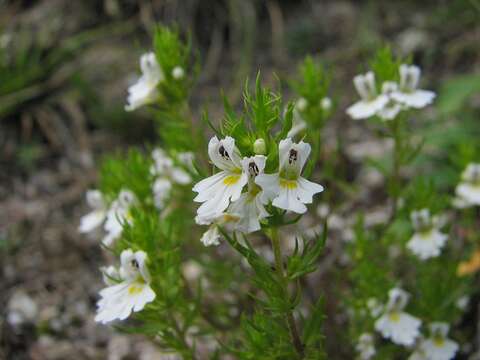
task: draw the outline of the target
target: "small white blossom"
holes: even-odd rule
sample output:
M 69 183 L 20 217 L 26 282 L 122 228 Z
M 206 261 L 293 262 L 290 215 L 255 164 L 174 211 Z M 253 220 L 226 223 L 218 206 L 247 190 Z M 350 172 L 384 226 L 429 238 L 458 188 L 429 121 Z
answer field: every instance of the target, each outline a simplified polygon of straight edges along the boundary
M 241 157 L 238 149 L 236 148 L 234 139 L 228 136 L 224 139 L 220 140 L 215 135 L 210 141 L 208 147 L 209 156 L 214 165 L 221 170 L 221 171 L 199 182 L 192 189 L 199 194 L 194 199 L 194 201 L 203 203 L 197 211 L 197 214 L 205 218 L 212 218 L 219 215 L 229 206 L 229 202 L 238 200 L 241 196 L 242 190 L 247 183 L 248 179 L 246 173 L 242 172 Z
M 407 247 L 417 256 L 421 259 L 424 260 L 434 257 L 439 256 L 442 248 L 444 247 L 448 237 L 447 235 L 439 231 L 437 222 L 435 218 L 431 218 L 430 213 L 428 209 L 423 209 L 418 211 L 413 211 L 411 214 L 411 219 L 415 232 L 411 239 L 407 244 Z
M 400 84 L 399 89 L 391 94 L 391 97 L 399 103 L 409 107 L 419 109 L 431 104 L 436 95 L 432 91 L 417 89 L 421 72 L 420 68 L 414 65 L 401 64 L 399 68 L 400 76 Z
M 447 338 L 449 328 L 449 324 L 437 322 L 430 324 L 430 337 L 426 339 L 421 340 L 416 350 L 409 358 L 409 360 L 449 360 L 454 358 L 459 348 L 457 343 Z
M 108 211 L 106 221 L 104 225 L 104 228 L 107 234 L 102 241 L 105 246 L 111 246 L 115 240 L 119 238 L 123 230 L 123 224 L 126 222 L 131 223 L 130 207 L 135 204 L 137 200 L 135 196 L 131 191 L 127 190 L 122 190 L 119 194 L 117 198 L 111 205 Z
M 178 80 L 182 79 L 185 75 L 185 72 L 183 68 L 179 66 L 177 66 L 173 68 L 172 73 L 172 77 L 177 80 Z
M 240 219 L 236 224 L 235 229 L 245 233 L 249 233 L 260 230 L 261 226 L 259 221 L 271 215 L 266 210 L 264 206 L 266 203 L 260 196 L 261 190 L 255 182 L 256 176 L 263 174 L 264 169 L 265 167 L 266 157 L 262 155 L 256 155 L 248 158 L 246 156 L 242 161 L 242 165 L 244 173 L 248 174 L 248 191 L 243 193 L 242 194 L 239 199 L 232 203 L 227 212 L 240 217 Z
M 90 232 L 102 224 L 106 218 L 108 209 L 107 205 L 105 201 L 101 192 L 97 190 L 90 190 L 86 192 L 86 197 L 87 203 L 92 210 L 91 212 L 83 216 L 80 220 L 80 224 L 78 230 L 82 233 L 86 233 Z
M 372 334 L 368 333 L 363 333 L 359 338 L 358 343 L 357 341 L 356 349 L 359 354 L 359 359 L 362 360 L 368 360 L 370 359 L 376 354 L 376 350 L 374 344 L 374 339 Z
M 457 300 L 455 304 L 458 309 L 462 311 L 468 310 L 467 309 L 469 305 L 470 301 L 470 300 L 469 296 L 465 295 L 464 295 Z
M 140 251 L 134 252 L 130 249 L 121 252 L 121 268 L 116 272 L 108 267 L 104 274 L 109 275 L 107 282 L 108 287 L 100 291 L 101 298 L 97 304 L 97 313 L 95 320 L 104 324 L 117 319 L 123 320 L 130 316 L 131 313 L 141 311 L 146 305 L 154 300 L 156 295 L 150 286 L 150 275 L 146 266 L 147 256 L 146 252 Z
M 155 178 L 152 188 L 154 196 L 154 200 L 155 206 L 159 209 L 163 209 L 166 201 L 169 198 L 173 183 L 184 185 L 191 183 L 192 179 L 188 172 L 181 167 L 175 165 L 173 160 L 161 149 L 157 148 L 152 152 L 152 156 L 154 163 L 150 170 L 151 173 Z M 178 161 L 188 168 L 192 166 L 191 154 L 187 153 L 180 153 L 179 156 Z
M 365 119 L 375 115 L 386 106 L 389 100 L 388 96 L 384 94 L 378 94 L 375 82 L 375 77 L 374 73 L 370 71 L 363 75 L 359 75 L 355 76 L 353 81 L 356 89 L 361 99 L 347 109 L 347 114 L 354 119 Z
M 384 309 L 384 306 L 375 298 L 369 298 L 366 303 L 372 317 L 376 318 L 377 317 L 381 314 Z
M 292 139 L 288 138 L 280 141 L 279 148 L 279 172 L 274 174 L 261 174 L 256 177 L 255 181 L 262 189 L 262 201 L 267 202 L 271 200 L 273 205 L 279 208 L 292 211 L 301 214 L 305 213 L 307 209 L 305 205 L 312 203 L 314 194 L 324 191 L 323 186 L 307 180 L 300 176 L 303 168 L 311 151 L 310 145 L 302 141 L 293 144 Z
M 307 125 L 306 121 L 303 119 L 302 114 L 308 106 L 308 102 L 305 98 L 301 97 L 295 103 L 292 114 L 292 126 L 287 135 L 287 137 L 293 137 L 301 132 L 306 129 Z
M 389 339 L 393 342 L 399 345 L 412 346 L 419 335 L 419 329 L 421 325 L 421 321 L 417 318 L 403 311 L 403 310 L 407 304 L 409 295 L 403 290 L 398 288 L 394 288 L 389 291 L 389 299 L 384 311 L 380 318 L 375 321 L 375 329 L 382 334 L 384 338 Z
M 132 111 L 140 107 L 155 102 L 159 96 L 158 84 L 164 80 L 164 75 L 162 69 L 158 63 L 155 55 L 152 51 L 141 56 L 140 60 L 140 64 L 142 75 L 135 84 L 129 87 L 128 92 L 127 104 L 125 107 L 125 111 Z
M 240 217 L 236 215 L 228 213 L 222 213 L 212 217 L 204 217 L 198 214 L 194 221 L 199 225 L 210 225 L 208 229 L 202 236 L 200 240 L 205 246 L 218 246 L 220 243 L 220 232 L 217 226 L 234 225 L 239 221 Z
M 470 163 L 463 172 L 461 178 L 461 182 L 457 186 L 455 191 L 457 196 L 457 205 L 463 205 L 458 207 L 476 206 L 480 205 L 480 163 Z

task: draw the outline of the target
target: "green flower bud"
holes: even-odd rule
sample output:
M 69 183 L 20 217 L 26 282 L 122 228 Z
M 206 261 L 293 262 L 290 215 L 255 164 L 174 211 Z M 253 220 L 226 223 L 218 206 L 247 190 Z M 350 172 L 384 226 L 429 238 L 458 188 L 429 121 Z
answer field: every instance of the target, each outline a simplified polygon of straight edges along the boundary
M 266 153 L 266 144 L 264 139 L 262 138 L 255 140 L 253 147 L 254 153 L 257 155 L 265 155 Z

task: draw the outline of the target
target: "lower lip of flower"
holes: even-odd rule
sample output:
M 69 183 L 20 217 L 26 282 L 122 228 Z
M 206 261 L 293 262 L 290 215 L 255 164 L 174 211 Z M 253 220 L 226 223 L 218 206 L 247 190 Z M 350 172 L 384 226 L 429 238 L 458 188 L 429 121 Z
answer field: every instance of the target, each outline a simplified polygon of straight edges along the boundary
M 296 181 L 292 180 L 280 179 L 280 187 L 292 190 L 292 189 L 296 189 L 297 187 L 298 186 Z

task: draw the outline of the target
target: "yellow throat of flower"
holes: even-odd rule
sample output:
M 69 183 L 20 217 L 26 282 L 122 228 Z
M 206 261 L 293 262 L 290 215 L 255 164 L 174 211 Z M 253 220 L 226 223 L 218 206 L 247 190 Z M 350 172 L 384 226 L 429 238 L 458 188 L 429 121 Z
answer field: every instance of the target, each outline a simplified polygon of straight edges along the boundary
M 232 186 L 236 184 L 240 179 L 241 175 L 227 175 L 223 180 L 224 185 L 228 186 Z
M 288 180 L 281 178 L 280 179 L 280 183 L 279 181 L 280 187 L 291 190 L 294 189 L 295 189 L 299 186 L 298 185 L 296 180 Z
M 394 322 L 396 322 L 394 323 L 399 322 L 400 318 L 400 314 L 397 312 L 391 312 L 389 315 L 389 317 L 390 321 Z

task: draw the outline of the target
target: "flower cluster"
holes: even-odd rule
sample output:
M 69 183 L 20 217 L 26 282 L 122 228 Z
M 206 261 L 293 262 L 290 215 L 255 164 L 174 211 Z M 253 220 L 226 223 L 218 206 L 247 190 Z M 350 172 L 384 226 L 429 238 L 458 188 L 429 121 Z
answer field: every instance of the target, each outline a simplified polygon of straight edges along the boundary
M 411 108 L 420 109 L 430 104 L 435 97 L 435 93 L 427 90 L 418 89 L 418 85 L 421 72 L 419 66 L 403 64 L 399 66 L 399 73 L 400 79 L 399 83 L 392 81 L 385 81 L 381 86 L 380 92 L 375 81 L 375 74 L 370 71 L 365 74 L 355 76 L 353 81 L 357 91 L 360 96 L 360 100 L 347 109 L 347 114 L 354 119 L 365 119 L 374 116 L 378 116 L 384 120 L 392 120 L 403 110 Z
M 401 345 L 414 350 L 408 360 L 448 360 L 453 359 L 459 347 L 457 343 L 447 338 L 449 326 L 445 323 L 436 322 L 429 325 L 430 335 L 427 339 L 420 333 L 421 320 L 411 315 L 404 311 L 409 301 L 409 294 L 401 288 L 392 288 L 388 294 L 389 298 L 387 304 L 383 306 L 374 299 L 370 299 L 367 305 L 370 309 L 372 317 L 378 318 L 374 324 L 375 330 L 379 332 L 385 339 L 389 339 L 396 344 Z M 359 354 L 359 358 L 367 360 L 373 358 L 376 352 L 373 335 L 369 333 L 364 333 L 360 337 L 357 343 L 356 349 Z
M 190 152 L 182 152 L 177 155 L 177 159 L 180 166 L 175 165 L 174 160 L 166 154 L 164 150 L 157 148 L 152 152 L 153 164 L 150 170 L 151 173 L 155 179 L 152 188 L 154 196 L 154 202 L 156 207 L 160 210 L 164 208 L 166 200 L 169 198 L 172 187 L 173 184 L 186 185 L 192 183 L 192 179 L 187 169 L 192 172 L 194 154 Z
M 129 190 L 121 190 L 116 199 L 108 206 L 101 192 L 97 190 L 89 190 L 86 194 L 87 203 L 92 208 L 91 212 L 81 218 L 79 228 L 79 232 L 83 233 L 87 233 L 92 231 L 103 224 L 106 234 L 101 242 L 106 246 L 112 246 L 116 239 L 120 238 L 123 227 L 123 223 L 127 222 L 131 222 L 130 209 L 137 201 L 135 195 Z
M 233 138 L 228 136 L 221 140 L 215 136 L 210 141 L 208 147 L 208 154 L 213 164 L 222 171 L 199 182 L 192 189 L 199 194 L 193 200 L 202 204 L 197 211 L 196 222 L 201 225 L 212 225 L 202 238 L 202 242 L 206 245 L 218 245 L 219 235 L 217 225 L 231 224 L 235 230 L 245 233 L 250 233 L 261 229 L 260 221 L 269 216 L 265 206 L 270 203 L 277 208 L 302 214 L 307 210 L 305 204 L 312 203 L 314 194 L 323 191 L 323 187 L 301 177 L 302 170 L 307 160 L 311 150 L 310 145 L 302 141 L 295 143 L 289 138 L 279 141 L 279 169 L 277 173 L 271 174 L 264 174 L 267 156 L 259 155 L 242 158 Z M 243 191 L 246 186 L 247 190 Z

